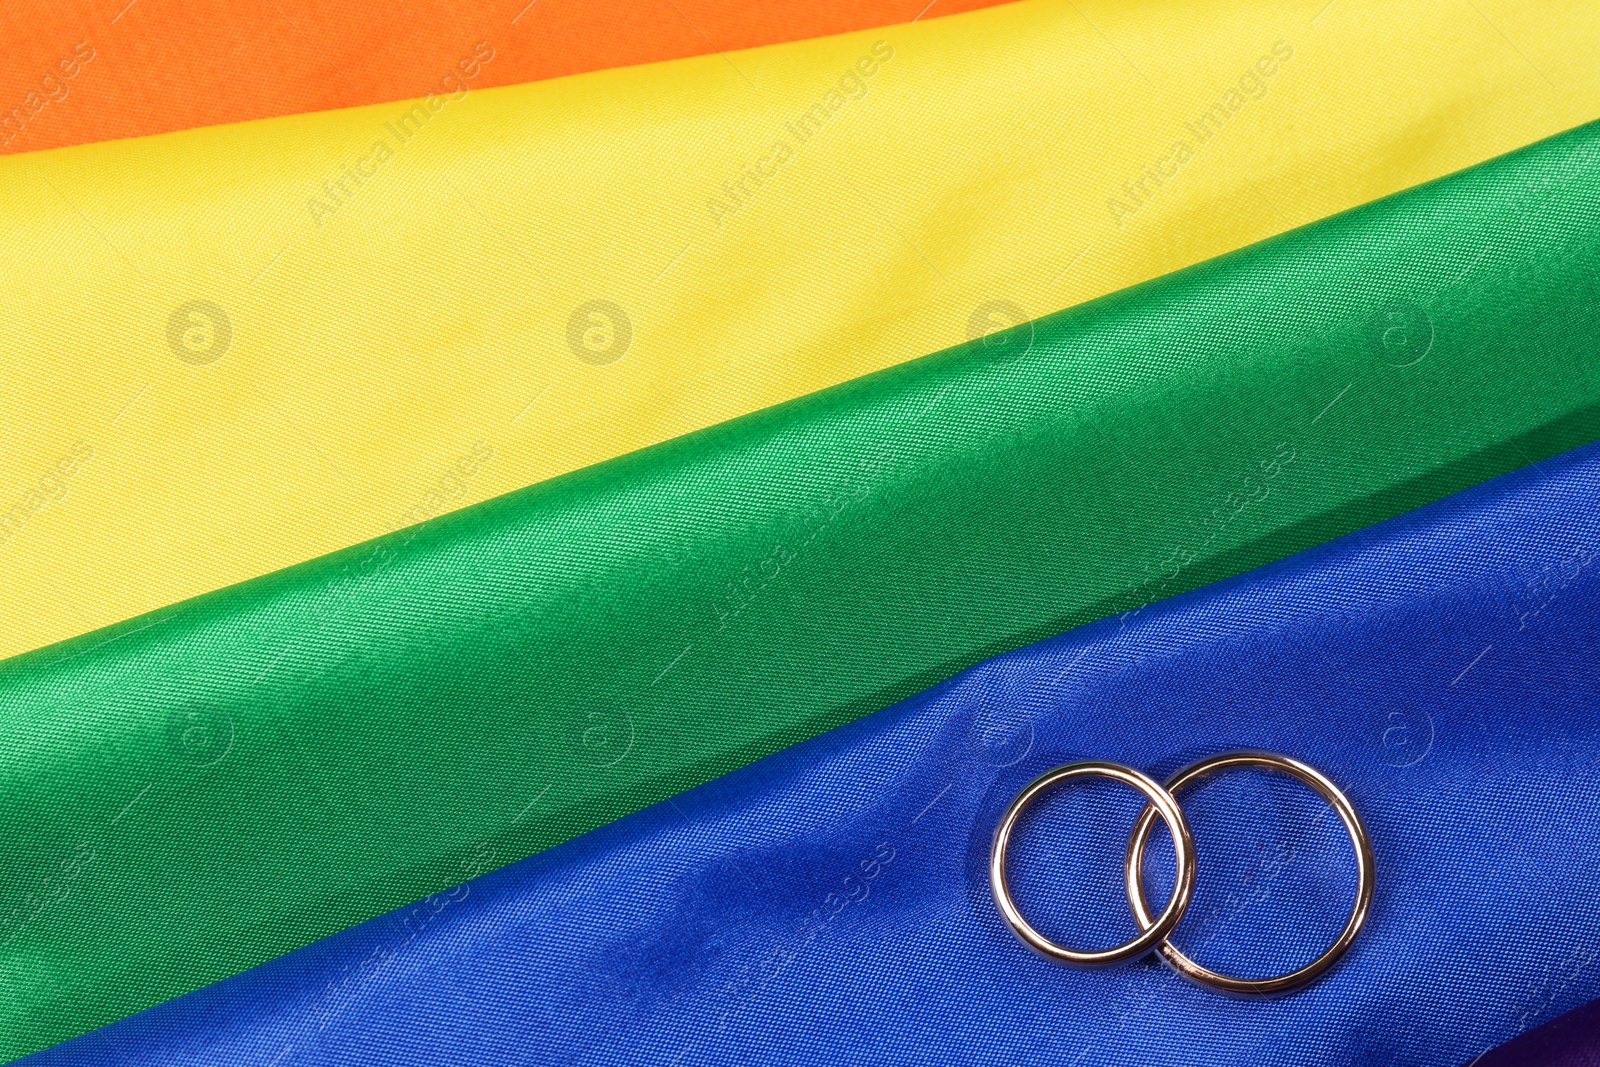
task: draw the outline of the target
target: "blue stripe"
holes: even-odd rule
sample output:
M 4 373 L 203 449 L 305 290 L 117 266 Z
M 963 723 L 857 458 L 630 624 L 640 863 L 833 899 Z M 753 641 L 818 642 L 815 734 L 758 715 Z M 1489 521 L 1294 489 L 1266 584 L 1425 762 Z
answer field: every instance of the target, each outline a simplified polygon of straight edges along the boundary
M 38 1064 L 877 1064 L 1456 1064 L 1600 992 L 1600 806 L 1600 444 L 1570 452 L 1240 577 L 995 658 L 908 700 L 548 851 L 42 1053 Z M 1066 970 L 1028 954 L 997 918 L 984 871 L 992 826 L 1011 794 L 1038 771 L 1071 758 L 1111 758 L 1162 776 L 1198 756 L 1233 747 L 1272 748 L 1312 762 L 1344 787 L 1372 830 L 1379 885 L 1369 926 L 1341 966 L 1304 993 L 1265 1002 L 1228 999 L 1189 985 L 1151 960 L 1108 971 Z M 1218 779 L 1183 796 L 1200 848 L 1199 890 L 1175 940 L 1206 965 L 1260 975 L 1304 963 L 1339 926 L 1351 895 L 1350 849 L 1338 824 L 1303 787 L 1254 773 Z M 1136 802 L 1111 786 L 1061 793 L 1023 826 L 1013 872 L 1022 903 L 1050 935 L 1103 946 L 1133 933 L 1119 884 L 1121 848 Z M 1152 860 L 1152 891 L 1171 872 Z

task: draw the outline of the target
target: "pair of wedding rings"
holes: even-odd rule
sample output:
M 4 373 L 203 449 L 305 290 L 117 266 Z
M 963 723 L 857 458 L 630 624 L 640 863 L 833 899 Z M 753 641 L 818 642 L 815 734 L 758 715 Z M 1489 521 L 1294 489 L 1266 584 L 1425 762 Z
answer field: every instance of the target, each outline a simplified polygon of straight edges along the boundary
M 1210 757 L 1179 770 L 1162 785 L 1134 769 L 1112 762 L 1086 761 L 1057 766 L 1029 783 L 1010 804 L 996 829 L 990 861 L 991 888 L 1003 919 L 1024 943 L 1047 958 L 1063 963 L 1087 966 L 1114 964 L 1158 948 L 1165 962 L 1184 977 L 1208 987 L 1235 994 L 1278 994 L 1303 986 L 1326 972 L 1347 950 L 1364 925 L 1373 893 L 1374 861 L 1369 836 L 1349 800 L 1329 779 L 1308 765 L 1286 756 L 1260 751 L 1237 751 Z M 1354 849 L 1357 876 L 1355 899 L 1349 918 L 1336 940 L 1313 961 L 1289 973 L 1257 980 L 1220 974 L 1194 962 L 1168 940 L 1191 899 L 1196 873 L 1195 845 L 1187 820 L 1175 797 L 1182 789 L 1217 771 L 1253 767 L 1285 773 L 1305 783 L 1322 796 L 1342 821 Z M 1125 943 L 1103 950 L 1077 950 L 1049 940 L 1024 918 L 1011 895 L 1006 873 L 1007 848 L 1020 815 L 1045 791 L 1070 780 L 1090 777 L 1110 778 L 1138 789 L 1148 802 L 1135 823 L 1127 847 L 1124 872 L 1128 900 L 1142 933 Z M 1156 816 L 1163 820 L 1173 841 L 1177 867 L 1173 890 L 1163 911 L 1152 919 L 1142 884 L 1143 854 Z

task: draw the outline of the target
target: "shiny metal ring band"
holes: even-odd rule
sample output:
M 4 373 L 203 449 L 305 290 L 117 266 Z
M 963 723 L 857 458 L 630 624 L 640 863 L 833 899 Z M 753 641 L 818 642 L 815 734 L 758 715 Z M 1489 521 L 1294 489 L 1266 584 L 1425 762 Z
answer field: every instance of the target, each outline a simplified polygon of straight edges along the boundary
M 1180 919 L 1191 897 L 1195 878 L 1195 850 L 1190 827 L 1171 793 L 1140 772 L 1113 762 L 1086 761 L 1058 766 L 1035 779 L 1018 794 L 1004 814 L 996 830 L 990 858 L 990 880 L 994 897 L 1004 920 L 1026 945 L 1048 958 L 1064 963 L 1088 966 L 1108 964 L 1140 956 L 1163 941 Z M 1140 791 L 1149 801 L 1144 813 L 1151 819 L 1158 813 L 1167 825 L 1174 844 L 1176 871 L 1173 891 L 1165 908 L 1155 920 L 1141 918 L 1142 933 L 1128 942 L 1104 950 L 1077 950 L 1051 941 L 1029 924 L 1015 904 L 1006 877 L 1006 854 L 1013 830 L 1022 812 L 1047 789 L 1073 778 L 1102 777 L 1125 783 Z
M 1230 993 L 1264 995 L 1289 992 L 1321 976 L 1344 954 L 1361 930 L 1369 911 L 1374 885 L 1374 859 L 1369 836 L 1349 800 L 1328 778 L 1304 763 L 1282 755 L 1257 751 L 1223 753 L 1197 762 L 1173 774 L 1165 784 L 1166 793 L 1174 796 L 1187 786 L 1211 774 L 1228 769 L 1257 768 L 1278 771 L 1299 779 L 1322 796 L 1343 822 L 1355 852 L 1357 880 L 1355 899 L 1349 918 L 1336 940 L 1309 964 L 1287 974 L 1263 979 L 1245 979 L 1219 974 L 1194 962 L 1164 938 L 1158 948 L 1166 962 L 1181 975 L 1195 982 Z M 1151 920 L 1141 881 L 1143 853 L 1157 813 L 1171 825 L 1165 810 L 1152 802 L 1141 814 L 1130 837 L 1125 864 L 1125 877 L 1129 901 L 1141 928 L 1157 929 L 1171 910 L 1170 904 L 1158 920 Z

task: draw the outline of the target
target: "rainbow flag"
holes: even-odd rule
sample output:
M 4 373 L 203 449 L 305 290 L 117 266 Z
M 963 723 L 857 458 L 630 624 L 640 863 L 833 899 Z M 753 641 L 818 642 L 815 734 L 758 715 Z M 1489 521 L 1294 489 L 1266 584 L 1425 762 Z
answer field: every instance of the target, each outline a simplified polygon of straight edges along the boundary
M 62 1064 L 653 1063 L 1430 1064 L 1584 1062 L 1596 1053 L 1600 863 L 1592 843 L 1600 643 L 1600 28 L 1587 4 L 1093 1 L 605 0 L 28 1 L 0 15 L 0 253 L 6 260 L 0 637 L 0 1057 Z M 1147 797 L 1106 783 L 1051 792 L 996 846 L 1011 801 L 1050 768 L 1089 761 L 1181 803 L 1194 848 L 1158 829 L 1142 868 L 1127 846 Z M 1173 972 L 1174 953 L 1247 983 L 1303 968 L 1338 941 L 1339 962 L 1286 995 L 1228 997 Z M 1284 754 L 1324 775 L 1332 795 L 1257 768 L 1178 788 L 1180 767 L 1234 749 Z M 1012 898 L 1046 944 L 1107 947 L 1149 932 L 1161 949 L 1112 967 L 1066 968 L 1019 942 Z M 1145 892 L 1182 913 L 1165 934 L 1131 905 Z

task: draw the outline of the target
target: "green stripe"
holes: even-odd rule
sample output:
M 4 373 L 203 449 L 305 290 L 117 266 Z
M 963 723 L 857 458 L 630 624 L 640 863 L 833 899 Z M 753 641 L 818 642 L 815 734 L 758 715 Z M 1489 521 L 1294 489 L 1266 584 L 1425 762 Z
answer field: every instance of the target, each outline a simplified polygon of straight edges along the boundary
M 1138 605 L 1252 567 L 1600 435 L 1600 126 L 1585 127 L 1480 167 L 1014 331 L 849 383 L 0 666 L 0 922 L 0 1054 L 17 1055 L 209 982 L 483 870 L 549 846 L 908 694 L 990 654 Z

